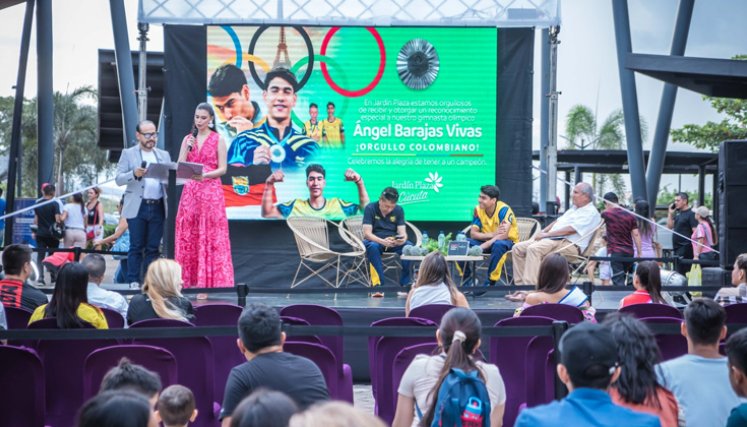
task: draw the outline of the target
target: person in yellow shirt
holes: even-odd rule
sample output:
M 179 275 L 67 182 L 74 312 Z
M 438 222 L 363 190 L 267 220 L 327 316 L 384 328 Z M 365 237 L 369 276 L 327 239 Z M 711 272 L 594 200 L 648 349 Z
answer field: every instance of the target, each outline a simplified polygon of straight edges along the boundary
M 338 148 L 343 148 L 345 142 L 344 129 L 342 119 L 335 117 L 335 104 L 332 102 L 327 102 L 327 109 L 328 117 L 322 123 L 322 140 L 321 147 Z
M 303 134 L 311 138 L 318 143 L 320 142 L 322 135 L 322 130 L 321 128 L 322 124 L 318 120 L 318 107 L 316 103 L 311 103 L 309 107 L 309 111 L 310 119 L 304 123 Z
M 89 324 L 98 329 L 108 329 L 108 323 L 103 313 L 99 308 L 87 303 L 88 271 L 84 266 L 78 263 L 68 263 L 62 267 L 58 275 L 55 289 L 50 302 L 35 309 L 30 319 L 29 324 L 45 318 L 55 318 L 59 329 L 82 328 L 88 327 Z

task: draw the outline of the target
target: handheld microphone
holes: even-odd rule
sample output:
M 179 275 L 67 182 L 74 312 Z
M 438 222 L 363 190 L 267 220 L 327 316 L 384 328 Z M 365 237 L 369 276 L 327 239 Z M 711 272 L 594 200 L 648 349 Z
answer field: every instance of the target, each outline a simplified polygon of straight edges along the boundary
M 145 169 L 146 169 L 147 165 L 147 162 L 143 160 L 141 163 L 140 168 Z M 137 179 L 138 181 L 142 179 L 142 177 L 136 177 L 136 181 Z
M 194 125 L 191 133 L 192 137 L 196 139 L 196 138 L 198 134 L 198 130 Z M 193 147 L 193 145 L 191 145 L 188 147 L 188 151 L 192 151 Z

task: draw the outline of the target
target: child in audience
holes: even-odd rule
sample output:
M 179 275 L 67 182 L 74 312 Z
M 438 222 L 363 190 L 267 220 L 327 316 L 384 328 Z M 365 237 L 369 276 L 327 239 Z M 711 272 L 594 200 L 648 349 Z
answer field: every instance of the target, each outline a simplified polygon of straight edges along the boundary
M 636 269 L 633 280 L 633 285 L 636 290 L 635 292 L 623 298 L 620 302 L 620 308 L 630 305 L 637 304 L 652 303 L 667 304 L 661 293 L 661 283 L 660 270 L 658 264 L 653 261 L 644 261 L 639 263 Z
M 742 329 L 731 336 L 726 343 L 726 352 L 728 360 L 729 374 L 730 383 L 737 396 L 743 399 L 741 404 L 733 408 L 727 422 L 726 427 L 735 427 L 747 425 L 747 404 L 744 400 L 747 396 L 747 329 Z
M 112 390 L 100 393 L 92 398 L 83 405 L 78 414 L 76 427 L 158 427 L 158 422 L 146 398 L 138 393 L 127 390 Z
M 356 408 L 352 405 L 346 402 L 338 401 L 333 401 L 314 405 L 305 411 L 297 414 L 292 417 L 290 421 L 289 427 L 385 427 L 384 422 L 375 416 L 364 412 Z
M 224 426 L 233 427 L 288 427 L 289 421 L 293 415 L 298 411 L 298 407 L 294 401 L 284 393 L 278 391 L 274 391 L 264 388 L 259 388 L 241 401 L 234 411 L 230 419 L 230 423 L 226 424 L 224 419 Z
M 594 284 L 594 277 L 597 266 L 599 266 L 599 278 L 601 282 L 601 285 L 605 286 L 610 285 L 611 275 L 612 275 L 610 261 L 595 261 L 593 260 L 588 262 L 586 269 L 589 279 Z M 607 239 L 605 235 L 601 238 L 603 243 L 594 256 L 597 257 L 607 257 Z
M 149 400 L 151 408 L 155 408 L 162 385 L 158 374 L 147 369 L 140 365 L 131 363 L 129 359 L 123 357 L 119 362 L 119 364 L 108 371 L 102 380 L 100 392 L 128 390 L 142 395 Z
M 407 296 L 405 311 L 408 318 L 411 310 L 417 307 L 430 304 L 443 304 L 469 308 L 469 305 L 464 295 L 457 290 L 450 273 L 447 261 L 443 255 L 439 252 L 432 252 L 425 257 L 421 264 L 416 282 Z
M 190 389 L 181 385 L 171 385 L 162 391 L 158 400 L 156 414 L 158 419 L 162 422 L 164 427 L 187 427 L 190 422 L 194 422 L 198 414 L 194 396 Z

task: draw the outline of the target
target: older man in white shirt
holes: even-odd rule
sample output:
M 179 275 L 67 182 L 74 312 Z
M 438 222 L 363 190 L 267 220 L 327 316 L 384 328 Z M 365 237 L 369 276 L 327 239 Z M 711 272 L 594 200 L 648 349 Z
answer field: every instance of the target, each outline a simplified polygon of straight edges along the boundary
M 562 255 L 577 255 L 584 251 L 590 242 L 592 233 L 601 223 L 601 216 L 593 204 L 593 188 L 589 183 L 581 182 L 574 187 L 572 195 L 573 207 L 567 210 L 562 216 L 542 230 L 533 240 L 529 240 L 515 244 L 512 249 L 513 270 L 514 280 L 517 285 L 536 284 L 538 279 L 540 265 L 544 257 L 551 253 L 558 253 Z
M 87 292 L 88 303 L 96 306 L 114 310 L 118 312 L 126 319 L 128 308 L 128 304 L 125 298 L 121 294 L 101 288 L 100 286 L 103 280 L 106 269 L 106 262 L 102 255 L 98 254 L 89 254 L 81 260 L 81 264 L 86 267 L 89 274 L 89 280 Z

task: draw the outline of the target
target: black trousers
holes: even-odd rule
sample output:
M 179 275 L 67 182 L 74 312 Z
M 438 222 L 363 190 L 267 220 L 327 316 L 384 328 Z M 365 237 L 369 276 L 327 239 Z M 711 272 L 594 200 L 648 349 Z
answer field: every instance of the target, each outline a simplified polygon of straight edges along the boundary
M 692 245 L 688 242 L 686 245 L 678 246 L 673 248 L 673 252 L 675 256 L 680 257 L 686 260 L 692 260 L 694 256 Z M 692 265 L 689 263 L 677 263 L 677 273 L 684 275 L 690 271 Z
M 59 247 L 60 241 L 59 239 L 56 239 L 50 236 L 39 236 L 37 233 L 36 240 L 38 249 L 40 249 L 40 252 L 38 252 L 38 260 L 37 265 L 39 270 L 40 276 L 39 280 L 42 281 L 44 280 L 44 266 L 42 260 L 47 257 L 47 255 L 53 253 L 47 249 L 55 249 Z M 52 278 L 52 282 L 54 282 L 54 278 Z
M 617 286 L 626 286 L 626 278 L 632 271 L 633 262 L 629 262 L 615 261 L 614 260 L 610 262 L 612 277 L 612 285 Z M 612 252 L 607 255 L 613 257 L 633 257 L 633 253 L 617 252 Z

